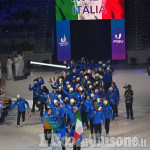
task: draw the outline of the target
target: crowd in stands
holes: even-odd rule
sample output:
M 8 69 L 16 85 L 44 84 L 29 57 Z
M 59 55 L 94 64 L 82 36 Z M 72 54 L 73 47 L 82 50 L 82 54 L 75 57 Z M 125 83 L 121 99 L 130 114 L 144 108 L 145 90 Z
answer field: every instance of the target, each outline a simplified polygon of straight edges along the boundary
M 19 2 L 15 0 L 9 1 L 11 0 L 5 1 L 1 0 L 0 5 L 0 43 L 1 49 L 8 51 L 24 50 L 24 51 L 28 50 L 32 50 L 34 46 L 35 42 L 35 37 L 36 29 L 38 22 L 38 18 L 40 14 L 40 9 L 38 3 L 35 3 L 35 1 L 32 3 L 25 3 L 24 0 Z

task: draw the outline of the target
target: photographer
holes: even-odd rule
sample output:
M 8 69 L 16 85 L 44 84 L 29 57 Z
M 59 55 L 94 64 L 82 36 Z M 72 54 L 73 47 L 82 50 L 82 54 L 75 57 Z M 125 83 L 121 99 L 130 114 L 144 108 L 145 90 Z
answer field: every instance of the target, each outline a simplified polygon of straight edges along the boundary
M 134 119 L 133 114 L 132 106 L 133 102 L 133 93 L 131 85 L 126 86 L 123 88 L 127 89 L 125 92 L 124 96 L 125 98 L 126 107 L 127 115 L 127 119 L 129 119 L 129 113 L 131 117 L 131 121 L 132 120 Z

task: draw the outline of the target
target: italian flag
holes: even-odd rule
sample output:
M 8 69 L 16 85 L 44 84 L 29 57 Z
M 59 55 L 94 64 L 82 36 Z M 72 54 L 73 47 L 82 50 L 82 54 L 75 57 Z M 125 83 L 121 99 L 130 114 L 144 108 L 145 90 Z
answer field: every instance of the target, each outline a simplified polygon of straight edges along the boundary
M 81 91 L 79 92 L 83 91 L 84 87 L 82 86 L 81 85 L 78 89 L 78 91 Z
M 66 74 L 68 72 L 65 70 L 64 69 L 63 74 Z
M 63 83 L 63 79 L 62 78 L 58 78 L 58 81 L 61 83 Z
M 67 61 L 64 61 L 63 64 L 66 65 L 67 63 Z
M 76 73 L 77 73 L 77 69 L 73 69 L 73 72 Z
M 100 111 L 102 111 L 102 107 L 99 106 L 97 110 Z
M 55 74 L 60 74 L 60 71 L 55 71 Z
M 97 68 L 94 68 L 94 71 L 97 71 Z
M 70 61 L 71 66 L 73 63 L 73 61 Z
M 51 77 L 53 78 L 50 78 L 50 83 L 55 82 L 55 80 L 56 82 L 55 77 Z
M 40 100 L 38 100 L 37 103 L 39 106 L 41 104 Z
M 89 78 L 89 76 L 85 76 L 85 79 L 88 80 Z
M 102 81 L 103 77 L 102 74 L 101 76 L 100 74 L 99 79 L 101 79 Z
M 100 73 L 102 70 L 102 68 L 100 67 L 98 69 Z
M 86 73 L 87 73 L 91 74 L 92 72 L 92 70 L 88 69 L 87 68 Z
M 97 103 L 102 103 L 102 98 L 97 98 Z
M 79 110 L 74 121 L 75 129 L 74 137 L 73 142 L 73 144 L 75 144 L 77 140 L 77 139 L 81 137 L 83 133 L 83 128 L 82 121 L 81 117 L 80 110 Z

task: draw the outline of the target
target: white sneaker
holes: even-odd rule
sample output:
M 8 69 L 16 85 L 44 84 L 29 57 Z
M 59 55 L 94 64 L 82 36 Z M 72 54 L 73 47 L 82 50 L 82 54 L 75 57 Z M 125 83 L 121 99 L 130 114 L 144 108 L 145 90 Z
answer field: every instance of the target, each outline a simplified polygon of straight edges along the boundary
M 24 125 L 25 125 L 25 121 L 21 123 L 23 124 Z
M 21 126 L 25 125 L 25 121 L 23 122 L 22 123 L 21 125 L 23 125 Z
M 109 133 L 108 132 L 105 136 L 105 137 L 109 137 Z
M 21 127 L 19 126 L 21 125 L 17 125 L 17 128 Z

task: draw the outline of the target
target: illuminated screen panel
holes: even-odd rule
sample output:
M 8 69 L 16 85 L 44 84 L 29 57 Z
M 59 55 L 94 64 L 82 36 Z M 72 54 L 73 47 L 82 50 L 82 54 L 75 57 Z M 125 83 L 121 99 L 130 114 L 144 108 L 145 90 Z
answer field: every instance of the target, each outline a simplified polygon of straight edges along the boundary
M 55 0 L 56 16 L 56 20 L 90 20 L 107 19 L 124 19 L 124 0 Z

